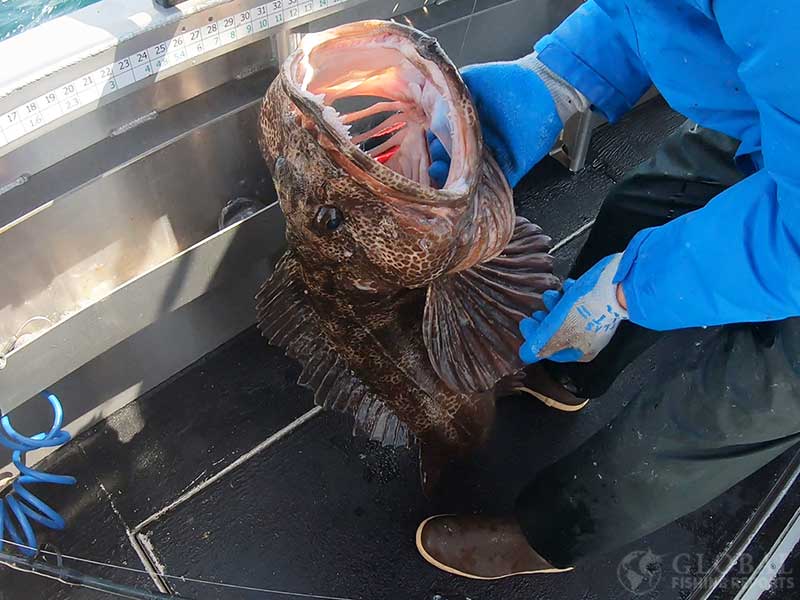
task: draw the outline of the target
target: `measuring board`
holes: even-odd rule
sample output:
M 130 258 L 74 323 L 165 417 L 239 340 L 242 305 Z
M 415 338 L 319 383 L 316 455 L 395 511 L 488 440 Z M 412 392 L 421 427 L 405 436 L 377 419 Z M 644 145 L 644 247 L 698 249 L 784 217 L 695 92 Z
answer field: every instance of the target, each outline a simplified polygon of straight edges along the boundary
M 168 39 L 83 75 L 7 112 L 0 117 L 0 148 L 66 115 L 136 82 L 156 77 L 159 73 L 232 43 L 292 20 L 346 1 L 342 0 L 273 0 L 255 7 L 205 23 L 200 27 Z

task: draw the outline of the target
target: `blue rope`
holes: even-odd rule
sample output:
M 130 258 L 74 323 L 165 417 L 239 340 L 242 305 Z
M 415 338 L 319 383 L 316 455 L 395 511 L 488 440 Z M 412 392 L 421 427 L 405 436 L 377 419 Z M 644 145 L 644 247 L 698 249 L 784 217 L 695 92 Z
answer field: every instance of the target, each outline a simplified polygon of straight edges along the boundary
M 35 483 L 47 483 L 61 485 L 71 485 L 76 483 L 76 479 L 70 476 L 50 474 L 32 469 L 25 464 L 25 456 L 27 452 L 40 448 L 60 446 L 70 440 L 70 434 L 61 429 L 63 421 L 63 410 L 59 399 L 51 392 L 43 392 L 42 396 L 48 400 L 53 411 L 53 425 L 47 433 L 42 432 L 29 437 L 19 434 L 12 426 L 8 416 L 3 416 L 1 420 L 0 444 L 13 450 L 12 461 L 20 473 L 7 496 L 0 501 L 0 537 L 16 542 L 34 548 L 39 548 L 31 520 L 51 529 L 62 530 L 65 526 L 65 521 L 57 512 L 28 490 L 25 485 Z M 29 556 L 35 556 L 36 550 L 24 548 L 20 551 Z M 20 535 L 20 528 L 24 536 Z

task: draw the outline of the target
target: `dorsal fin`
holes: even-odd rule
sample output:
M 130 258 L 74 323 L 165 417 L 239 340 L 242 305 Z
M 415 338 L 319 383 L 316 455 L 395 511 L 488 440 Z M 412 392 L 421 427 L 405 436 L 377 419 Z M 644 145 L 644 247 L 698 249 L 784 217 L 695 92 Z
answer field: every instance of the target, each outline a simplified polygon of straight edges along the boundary
M 502 253 L 490 261 L 436 280 L 429 286 L 423 324 L 424 341 L 434 370 L 451 389 L 463 392 L 473 392 L 491 389 L 499 379 L 516 371 L 523 366 L 518 354 L 522 339 L 517 325 L 523 318 L 544 307 L 540 296 L 545 290 L 560 288 L 560 281 L 553 273 L 553 259 L 548 253 L 551 241 L 540 228 L 521 217 L 517 217 L 512 238 Z
M 319 318 L 307 299 L 298 263 L 288 251 L 279 261 L 271 277 L 262 287 L 256 297 L 258 327 L 269 343 L 283 348 L 288 356 L 299 361 L 303 368 L 297 383 L 313 390 L 316 404 L 322 407 L 350 414 L 354 419 L 354 434 L 361 434 L 385 446 L 408 447 L 414 441 L 407 428 L 389 408 L 364 385 L 335 350 L 321 328 Z

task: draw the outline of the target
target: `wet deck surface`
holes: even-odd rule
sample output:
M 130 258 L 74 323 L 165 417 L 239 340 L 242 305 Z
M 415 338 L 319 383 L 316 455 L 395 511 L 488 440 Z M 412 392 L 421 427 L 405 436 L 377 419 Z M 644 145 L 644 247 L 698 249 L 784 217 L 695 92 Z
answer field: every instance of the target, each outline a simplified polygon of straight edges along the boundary
M 428 501 L 420 492 L 413 453 L 381 449 L 351 436 L 347 417 L 315 411 L 310 393 L 294 384 L 299 368 L 251 329 L 75 440 L 46 461 L 48 470 L 76 475 L 80 484 L 71 489 L 41 492 L 69 520 L 66 532 L 44 535 L 64 553 L 142 570 L 142 550 L 155 570 L 171 575 L 287 592 L 362 600 L 508 600 L 632 598 L 616 576 L 621 559 L 634 550 L 650 550 L 663 557 L 661 583 L 645 598 L 688 598 L 703 568 L 674 561 L 680 553 L 703 558 L 706 567 L 727 546 L 779 476 L 790 457 L 782 457 L 707 506 L 643 540 L 585 564 L 573 573 L 488 583 L 459 580 L 428 567 L 416 554 L 412 536 L 419 521 L 432 513 L 468 511 L 498 512 L 510 509 L 517 492 L 536 471 L 569 452 L 610 421 L 647 378 L 652 362 L 683 349 L 659 344 L 630 367 L 607 394 L 576 415 L 556 412 L 520 396 L 501 401 L 496 429 L 489 445 L 468 461 L 453 466 L 446 474 L 438 497 Z M 586 170 L 574 176 L 550 160 L 539 166 L 516 190 L 519 212 L 540 224 L 557 241 L 565 238 L 593 219 L 604 194 L 624 172 L 650 154 L 661 139 L 683 121 L 659 101 L 652 101 L 615 126 L 596 132 Z M 109 596 L 4 569 L 0 574 L 2 598 L 95 599 Z M 190 598 L 288 598 L 278 594 L 168 579 L 162 581 L 169 593 Z M 139 588 L 157 589 L 149 575 L 68 561 L 69 566 Z M 563 274 L 584 239 L 580 235 L 557 250 L 559 268 Z

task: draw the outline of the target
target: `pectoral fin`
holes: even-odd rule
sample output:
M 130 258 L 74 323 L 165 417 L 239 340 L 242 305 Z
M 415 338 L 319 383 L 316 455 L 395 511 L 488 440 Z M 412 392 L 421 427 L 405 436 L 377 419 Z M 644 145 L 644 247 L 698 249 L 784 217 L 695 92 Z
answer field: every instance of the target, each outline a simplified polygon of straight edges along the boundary
M 551 241 L 538 226 L 517 216 L 513 237 L 500 255 L 490 261 L 436 280 L 429 286 L 423 325 L 423 336 L 430 360 L 438 376 L 454 391 L 475 392 L 491 389 L 499 379 L 515 372 L 523 366 L 518 354 L 522 339 L 517 325 L 523 318 L 544 307 L 541 297 L 546 290 L 560 288 L 560 280 L 553 273 L 553 259 L 548 253 Z
M 298 383 L 313 390 L 316 404 L 322 407 L 350 414 L 354 419 L 354 434 L 361 434 L 385 446 L 408 447 L 414 441 L 407 427 L 352 371 L 325 335 L 319 317 L 307 299 L 299 265 L 289 251 L 277 263 L 274 273 L 257 294 L 258 327 L 269 343 L 283 348 L 288 356 L 299 361 L 303 367 Z

